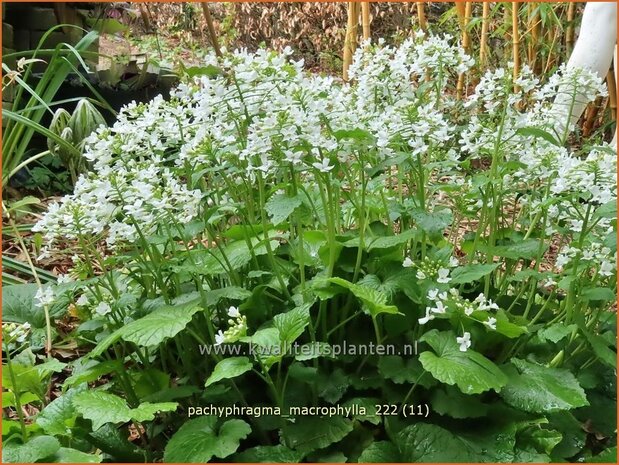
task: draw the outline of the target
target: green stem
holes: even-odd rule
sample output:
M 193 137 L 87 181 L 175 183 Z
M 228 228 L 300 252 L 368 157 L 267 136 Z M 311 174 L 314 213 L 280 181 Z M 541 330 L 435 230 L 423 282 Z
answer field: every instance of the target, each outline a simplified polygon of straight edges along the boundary
M 8 343 L 5 340 L 5 348 L 7 365 L 12 385 L 12 390 L 15 400 L 15 406 L 17 413 L 21 429 L 22 437 L 22 442 L 26 444 L 27 438 L 27 433 L 23 411 L 21 402 L 19 389 L 18 389 L 16 376 L 15 376 Z

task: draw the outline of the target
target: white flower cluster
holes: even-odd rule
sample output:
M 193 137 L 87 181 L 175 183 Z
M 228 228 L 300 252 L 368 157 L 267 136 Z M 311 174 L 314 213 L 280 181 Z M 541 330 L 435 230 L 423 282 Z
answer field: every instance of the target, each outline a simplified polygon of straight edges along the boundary
M 487 157 L 500 150 L 501 162 L 513 162 L 522 168 L 504 179 L 519 203 L 533 211 L 552 193 L 558 200 L 547 206 L 547 234 L 566 229 L 574 233 L 583 228 L 583 205 L 575 205 L 570 197 L 576 193 L 595 207 L 616 198 L 616 157 L 605 147 L 594 147 L 585 158 L 523 130 L 529 128 L 546 131 L 561 142 L 561 135 L 552 133 L 556 122 L 551 103 L 564 83 L 573 82 L 579 97 L 589 101 L 605 91 L 600 80 L 587 71 L 563 68 L 542 87 L 527 67 L 515 81 L 510 70 L 488 71 L 462 108 L 446 87 L 451 78 L 471 67 L 473 60 L 447 38 L 420 35 L 394 47 L 366 43 L 358 49 L 350 68 L 351 84 L 339 82 L 333 77 L 307 74 L 301 62 L 290 61 L 290 49 L 280 54 L 262 49 L 255 53 L 239 50 L 221 59 L 209 54 L 203 65 L 210 73 L 178 86 L 167 101 L 159 96 L 148 103 L 125 106 L 112 128 L 100 128 L 88 138 L 85 155 L 94 169 L 79 179 L 74 192 L 52 206 L 34 230 L 44 232 L 47 250 L 83 235 L 103 240 L 111 247 L 119 247 L 169 227 L 171 222 L 183 224 L 198 216 L 215 201 L 219 206 L 224 195 L 232 205 L 245 190 L 254 190 L 260 180 L 270 187 L 282 184 L 292 173 L 305 183 L 320 183 L 327 179 L 337 180 L 351 190 L 359 189 L 358 180 L 347 177 L 369 165 L 401 166 L 404 160 L 419 161 L 437 171 L 427 181 L 436 185 L 448 178 L 469 203 L 471 214 L 482 206 L 477 185 L 456 170 L 460 157 Z M 419 268 L 419 279 L 437 278 L 441 284 L 450 282 L 450 268 L 443 264 L 435 270 Z M 586 225 L 601 239 L 612 227 L 609 219 L 601 217 Z M 358 166 L 362 150 L 364 166 Z M 403 265 L 414 265 L 409 257 Z
M 247 321 L 246 316 L 241 314 L 237 307 L 231 305 L 226 312 L 229 318 L 228 322 L 229 328 L 226 330 L 219 329 L 215 337 L 215 345 L 220 345 L 223 343 L 230 343 L 235 342 L 246 335 L 247 329 Z
M 30 323 L 26 322 L 22 324 L 16 323 L 6 323 L 2 322 L 2 336 L 5 343 L 9 343 L 14 342 L 21 343 L 25 342 L 29 333 L 31 329 Z
M 87 139 L 85 157 L 92 163 L 93 171 L 78 181 L 74 192 L 52 206 L 34 230 L 44 232 L 48 249 L 55 241 L 75 239 L 79 235 L 102 235 L 110 246 L 134 241 L 139 234 L 150 235 L 170 215 L 182 223 L 198 215 L 203 192 L 187 187 L 186 170 L 193 172 L 203 169 L 234 176 L 232 182 L 253 181 L 257 175 L 275 180 L 279 170 L 293 166 L 310 176 L 320 173 L 332 173 L 337 163 L 354 163 L 355 141 L 338 135 L 338 131 L 358 129 L 371 134 L 382 160 L 405 143 L 413 155 L 425 153 L 430 145 L 446 142 L 453 132 L 443 112 L 415 90 L 428 72 L 464 72 L 473 61 L 445 38 L 432 37 L 426 40 L 421 37 L 405 42 L 400 48 L 368 47 L 357 53 L 351 72 L 357 81 L 355 85 L 337 83 L 332 77 L 309 75 L 303 71 L 303 62 L 289 62 L 290 49 L 281 54 L 260 50 L 254 54 L 240 50 L 221 60 L 209 55 L 204 66 L 213 70 L 214 76 L 197 78 L 193 83 L 182 84 L 173 92 L 170 102 L 158 96 L 147 104 L 130 104 L 123 109 L 113 127 L 99 129 Z
M 450 273 L 450 268 L 454 268 L 458 266 L 459 262 L 455 257 L 451 257 L 446 265 L 440 261 L 435 261 L 426 256 L 420 263 L 416 264 L 407 256 L 403 262 L 402 266 L 406 268 L 416 266 L 417 270 L 416 275 L 417 279 L 421 280 L 430 279 L 435 279 L 437 283 L 445 284 L 451 282 Z
M 436 315 L 445 315 L 450 307 L 461 312 L 468 317 L 475 312 L 487 312 L 499 309 L 498 305 L 490 299 L 487 299 L 485 295 L 481 292 L 472 302 L 462 297 L 457 289 L 453 288 L 448 291 L 440 291 L 439 289 L 433 288 L 428 291 L 426 298 L 433 306 L 426 306 L 426 315 L 418 320 L 421 325 L 423 325 L 434 319 Z M 491 317 L 482 322 L 489 328 L 495 330 L 497 318 Z
M 485 295 L 481 292 L 472 302 L 462 297 L 457 289 L 453 288 L 448 291 L 440 291 L 439 289 L 433 288 L 428 291 L 426 298 L 431 304 L 426 307 L 426 312 L 424 317 L 418 319 L 419 325 L 424 325 L 438 316 L 448 316 L 450 311 L 455 311 L 460 312 L 467 317 L 471 317 L 474 312 L 483 312 L 479 318 L 470 318 L 474 321 L 478 321 L 491 330 L 496 330 L 497 319 L 488 312 L 499 310 L 499 306 L 490 299 L 487 299 Z M 471 345 L 471 336 L 469 332 L 464 332 L 463 337 L 457 337 L 457 343 L 460 345 L 459 350 L 465 352 Z

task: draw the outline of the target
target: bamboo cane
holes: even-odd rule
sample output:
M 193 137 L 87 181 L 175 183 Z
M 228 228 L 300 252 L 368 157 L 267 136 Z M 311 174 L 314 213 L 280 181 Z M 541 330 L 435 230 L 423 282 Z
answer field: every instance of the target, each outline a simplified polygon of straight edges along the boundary
M 417 10 L 419 24 L 420 28 L 424 31 L 427 30 L 427 20 L 425 12 L 425 6 L 424 2 L 416 2 L 416 6 Z
M 566 40 L 566 50 L 569 55 L 572 52 L 574 44 L 574 20 L 575 6 L 575 2 L 570 2 L 568 6 L 567 13 L 567 17 Z
M 211 40 L 215 53 L 217 57 L 222 57 L 222 53 L 220 48 L 214 25 L 210 13 L 210 11 L 206 2 L 201 2 L 203 12 Z
M 519 8 L 519 3 L 516 1 L 512 3 L 512 27 L 513 67 L 513 75 L 514 81 L 519 76 L 520 72 L 520 38 L 518 18 Z
M 468 31 L 468 25 L 470 24 L 472 11 L 472 2 L 465 2 L 464 24 L 463 33 L 463 47 L 466 52 L 468 52 L 470 47 L 470 35 Z
M 607 78 L 606 78 L 608 90 L 609 97 L 608 102 L 609 107 L 611 111 L 611 116 L 613 121 L 617 121 L 617 93 L 615 75 L 612 69 L 608 71 Z
M 537 59 L 538 47 L 541 28 L 541 22 L 539 12 L 539 5 L 534 2 L 529 4 L 530 11 L 529 18 L 530 35 L 531 39 L 529 45 L 529 55 L 528 57 L 529 67 L 537 73 L 539 70 L 539 64 L 541 61 Z
M 470 17 L 471 7 L 471 2 L 457 2 L 456 6 L 460 29 L 461 29 L 461 39 L 462 47 L 466 53 L 469 47 L 469 41 L 470 43 L 469 35 L 467 30 L 468 20 L 467 16 Z M 459 100 L 463 96 L 465 73 L 459 74 L 456 86 L 456 96 Z
M 348 18 L 343 57 L 343 79 L 348 82 L 348 69 L 352 62 L 352 58 L 356 49 L 357 41 L 357 28 L 359 16 L 358 2 L 348 2 Z
M 465 11 L 466 7 L 465 2 L 456 2 L 455 5 L 458 19 L 461 32 L 464 28 L 465 22 L 464 24 L 465 18 Z
M 490 7 L 489 2 L 483 2 L 482 17 L 481 32 L 480 45 L 479 58 L 480 64 L 483 68 L 487 64 L 488 60 L 488 52 L 489 18 L 489 13 Z
M 370 26 L 370 2 L 363 2 L 361 5 L 362 21 L 362 25 L 363 39 L 366 40 L 370 39 L 371 35 Z

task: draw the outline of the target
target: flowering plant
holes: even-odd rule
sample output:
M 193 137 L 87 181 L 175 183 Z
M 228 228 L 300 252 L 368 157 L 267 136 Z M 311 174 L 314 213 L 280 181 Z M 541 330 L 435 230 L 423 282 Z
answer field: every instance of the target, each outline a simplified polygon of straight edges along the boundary
M 615 443 L 608 428 L 609 374 L 615 367 L 614 297 L 616 290 L 616 156 L 602 141 L 571 149 L 567 142 L 572 129 L 552 104 L 562 83 L 572 83 L 573 94 L 590 101 L 606 91 L 598 78 L 584 71 L 562 68 L 544 84 L 527 68 L 514 80 L 511 70 L 487 71 L 469 98 L 456 99 L 452 79 L 472 66 L 472 59 L 445 37 L 419 35 L 395 48 L 381 42 L 360 47 L 350 68 L 351 84 L 306 73 L 290 52 L 237 51 L 221 59 L 208 57 L 203 75 L 183 82 L 167 101 L 159 97 L 146 104 L 128 104 L 112 127 L 102 127 L 88 137 L 84 154 L 94 169 L 79 179 L 74 192 L 51 206 L 36 227 L 44 237 L 43 255 L 67 254 L 75 266 L 56 286 L 37 295 L 47 305 L 66 298 L 82 322 L 74 333 L 86 350 L 63 385 L 66 393 L 41 411 L 45 418 L 68 396 L 74 425 L 59 433 L 43 420 L 42 432 L 62 438 L 79 437 L 117 460 L 208 461 L 215 457 L 236 461 L 543 461 L 584 460 Z M 282 415 L 182 419 L 164 412 L 194 410 L 204 405 L 275 405 Z M 400 348 L 413 344 L 420 352 L 329 356 L 329 347 L 370 342 Z M 293 406 L 363 405 L 363 415 L 313 417 L 283 415 Z M 144 442 L 122 452 L 105 438 L 130 425 Z M 293 344 L 312 349 L 302 355 L 266 349 Z M 591 446 L 579 425 L 587 421 L 598 440 Z M 103 377 L 103 386 L 87 391 L 83 385 Z M 427 420 L 415 411 L 422 405 L 430 406 Z

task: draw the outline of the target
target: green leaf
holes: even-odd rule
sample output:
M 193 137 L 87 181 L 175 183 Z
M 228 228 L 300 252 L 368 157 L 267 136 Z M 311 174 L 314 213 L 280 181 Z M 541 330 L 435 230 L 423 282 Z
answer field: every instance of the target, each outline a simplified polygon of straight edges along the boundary
M 173 463 L 205 463 L 210 461 L 213 457 L 224 458 L 234 453 L 238 448 L 241 440 L 247 437 L 251 431 L 249 424 L 242 420 L 236 419 L 225 421 L 220 428 L 216 428 L 218 418 L 213 416 L 204 416 L 185 422 L 169 441 L 165 448 L 164 455 L 164 462 Z
M 17 272 L 30 278 L 34 278 L 33 269 L 27 264 L 6 255 L 2 253 L 2 267 L 3 271 Z M 42 283 L 57 283 L 57 277 L 49 271 L 36 267 L 33 268 Z M 27 197 L 18 202 L 12 204 L 10 208 L 15 210 L 16 204 L 32 197 Z M 37 198 L 37 202 L 39 202 Z
M 290 197 L 285 194 L 276 194 L 269 199 L 265 205 L 265 209 L 271 217 L 271 220 L 274 225 L 279 225 L 288 219 L 295 209 L 302 205 L 302 198 L 299 196 Z
M 441 463 L 458 462 L 476 462 L 476 456 L 471 446 L 465 441 L 447 430 L 432 424 L 416 423 L 405 428 L 396 435 L 396 442 L 400 451 L 402 461 L 410 463 L 427 462 Z
M 249 263 L 252 259 L 252 251 L 255 256 L 265 255 L 268 252 L 264 237 L 254 237 L 249 239 L 252 246 L 251 251 L 246 240 L 238 240 L 224 245 L 220 244 L 216 249 L 200 250 L 196 252 L 192 263 L 186 263 L 179 267 L 175 267 L 180 271 L 186 271 L 206 276 L 213 276 L 227 273 L 230 269 L 239 270 Z M 271 240 L 270 245 L 272 250 L 276 250 L 280 245 L 279 240 Z M 269 232 L 272 235 L 277 232 Z M 223 247 L 223 252 L 219 249 Z
M 218 76 L 223 74 L 223 70 L 213 65 L 209 65 L 205 66 L 200 66 L 182 67 L 183 72 L 189 77 L 192 78 L 198 76 L 206 76 L 210 78 L 214 78 Z
M 509 338 L 515 338 L 519 336 L 528 332 L 527 326 L 521 326 L 511 322 L 507 314 L 504 310 L 500 309 L 495 313 L 496 321 L 496 331 L 501 334 Z
M 450 284 L 464 284 L 476 281 L 493 272 L 500 264 L 472 264 L 455 268 L 451 273 L 451 279 Z
M 305 361 L 310 360 L 315 358 L 326 357 L 333 358 L 333 348 L 326 342 L 317 341 L 315 342 L 311 342 L 300 346 L 295 356 L 295 360 L 300 361 Z
M 502 257 L 514 260 L 522 259 L 533 260 L 541 253 L 542 255 L 548 247 L 542 241 L 534 239 L 528 239 L 507 245 L 499 245 L 492 247 L 483 247 L 482 250 L 495 256 Z
M 283 445 L 279 444 L 274 446 L 257 446 L 246 450 L 234 456 L 234 463 L 297 463 L 301 461 L 305 454 L 299 451 L 294 451 Z
M 163 307 L 151 313 L 140 319 L 134 321 L 123 327 L 121 336 L 123 340 L 135 343 L 140 346 L 157 346 L 166 339 L 173 337 L 185 328 L 192 318 L 194 314 L 201 309 L 198 305 L 199 299 L 193 301 L 179 307 L 169 306 Z
M 386 379 L 390 380 L 397 384 L 412 383 L 417 382 L 424 371 L 419 361 L 415 358 L 408 358 L 406 361 L 402 356 L 393 355 L 391 356 L 384 356 L 379 359 L 378 366 L 379 373 Z
M 616 349 L 609 347 L 609 342 L 602 337 L 589 331 L 584 324 L 580 324 L 580 329 L 586 338 L 598 359 L 607 365 L 613 368 L 616 368 L 616 362 L 617 356 Z
M 596 301 L 609 301 L 611 302 L 617 300 L 617 295 L 611 288 L 595 287 L 591 288 L 586 288 L 582 290 L 581 295 L 584 299 Z
M 326 447 L 341 440 L 353 430 L 353 425 L 351 421 L 341 417 L 318 417 L 299 417 L 296 422 L 286 427 L 285 432 L 288 445 L 294 449 L 305 453 Z
M 115 395 L 100 391 L 88 391 L 76 395 L 73 400 L 73 404 L 76 409 L 84 418 L 89 419 L 93 422 L 93 430 L 97 430 L 106 423 L 125 423 L 132 420 L 141 421 L 149 421 L 154 419 L 156 413 L 160 412 L 175 411 L 178 405 L 176 402 L 150 403 L 146 402 L 133 409 L 129 407 L 123 399 Z
M 586 444 L 586 434 L 581 423 L 568 411 L 562 411 L 547 415 L 549 421 L 549 425 L 561 432 L 562 436 L 561 442 L 556 445 L 552 452 L 553 457 L 558 457 L 564 459 L 572 457 L 582 450 Z M 556 462 L 558 460 L 552 460 Z
M 551 368 L 518 359 L 512 359 L 511 364 L 504 367 L 508 378 L 508 382 L 500 393 L 505 402 L 514 407 L 528 412 L 537 413 L 553 412 L 581 407 L 589 405 L 584 391 L 580 386 L 573 374 L 566 369 L 556 368 Z
M 547 340 L 556 343 L 568 336 L 572 334 L 577 328 L 576 324 L 566 325 L 563 323 L 556 323 L 546 328 L 540 329 L 537 334 L 539 338 L 543 341 Z
M 3 408 L 10 407 L 15 407 L 16 403 L 15 400 L 15 396 L 13 392 L 9 391 L 3 391 L 2 394 L 2 404 Z M 20 401 L 21 405 L 25 405 L 34 402 L 40 401 L 39 397 L 35 394 L 30 392 L 26 392 L 20 395 Z
M 540 128 L 534 127 L 523 127 L 516 130 L 516 133 L 520 135 L 525 137 L 540 138 L 556 146 L 562 146 L 562 144 L 550 133 Z
M 205 388 L 223 379 L 230 379 L 239 376 L 252 369 L 252 364 L 247 357 L 231 357 L 229 358 L 225 358 L 218 362 L 205 384 Z
M 37 436 L 28 441 L 26 444 L 20 444 L 13 441 L 3 443 L 2 452 L 2 463 L 34 463 L 50 457 L 56 453 L 60 448 L 60 444 L 58 440 L 51 436 Z
M 358 407 L 358 413 L 353 415 L 353 419 L 357 421 L 365 421 L 378 426 L 381 422 L 381 416 L 377 415 L 377 410 L 376 406 L 381 404 L 381 400 L 377 398 L 366 398 L 356 397 L 344 402 L 343 406 L 353 408 Z M 361 413 L 363 408 L 366 413 Z
M 78 413 L 72 403 L 75 396 L 85 390 L 85 386 L 80 388 L 70 389 L 65 393 L 51 402 L 37 415 L 36 422 L 46 433 L 56 436 L 71 436 L 72 432 L 71 428 L 73 427 Z
M 598 207 L 593 214 L 593 218 L 604 218 L 613 219 L 617 218 L 617 202 L 614 200 L 606 203 Z
M 206 292 L 206 305 L 213 307 L 217 305 L 222 299 L 227 299 L 241 301 L 248 299 L 253 294 L 248 290 L 240 287 L 232 286 L 222 288 L 213 290 Z
M 550 455 L 555 447 L 562 441 L 562 434 L 557 431 L 541 428 L 540 425 L 533 425 L 519 432 L 518 437 L 518 442 L 519 446 L 531 447 L 543 454 Z
M 389 441 L 376 441 L 378 442 L 373 442 L 363 451 L 358 460 L 359 463 L 400 463 L 403 461 L 400 457 L 399 451 L 396 445 Z
M 417 209 L 412 212 L 412 216 L 419 228 L 431 236 L 441 235 L 448 226 L 451 225 L 453 218 L 452 212 L 448 209 L 438 210 L 430 213 L 420 209 Z
M 12 322 L 21 324 L 29 322 L 33 328 L 45 328 L 45 314 L 42 308 L 36 307 L 34 297 L 38 289 L 38 285 L 31 283 L 8 286 L 3 286 L 2 291 L 2 320 L 5 322 Z M 64 313 L 65 309 L 60 305 L 51 304 L 50 309 L 50 316 L 54 317 Z
M 382 236 L 377 238 L 370 243 L 367 247 L 368 251 L 379 249 L 384 249 L 393 247 L 398 246 L 404 244 L 415 237 L 418 233 L 415 229 L 410 229 L 400 234 L 392 236 Z
M 374 135 L 370 132 L 364 129 L 358 128 L 351 129 L 342 129 L 334 131 L 333 135 L 338 141 L 342 140 L 349 139 L 360 142 L 373 143 L 375 139 Z
M 88 441 L 103 452 L 111 456 L 115 462 L 141 463 L 146 461 L 146 451 L 138 447 L 133 443 L 128 440 L 128 435 L 126 429 L 117 428 L 114 424 L 108 423 L 99 429 L 87 434 Z
M 504 310 L 500 309 L 493 313 L 485 311 L 474 311 L 470 317 L 481 322 L 485 322 L 490 317 L 496 317 L 496 332 L 510 338 L 515 338 L 528 332 L 527 326 L 520 326 L 510 321 L 510 318 Z
M 274 326 L 279 332 L 280 341 L 285 344 L 292 344 L 303 332 L 309 323 L 310 315 L 310 309 L 313 303 L 309 303 L 297 307 L 285 313 L 278 314 L 273 318 Z
M 123 363 L 119 360 L 110 360 L 103 362 L 89 361 L 94 364 L 82 369 L 78 372 L 73 374 L 66 379 L 63 385 L 63 389 L 73 386 L 94 381 L 98 379 L 102 376 L 114 372 L 116 372 L 123 369 Z
M 350 385 L 350 380 L 347 374 L 341 369 L 339 368 L 327 374 L 321 373 L 321 374 L 317 381 L 320 388 L 318 395 L 328 402 L 333 404 L 340 400 Z
M 470 418 L 479 418 L 485 416 L 488 411 L 488 405 L 482 403 L 478 397 L 463 394 L 455 388 L 446 385 L 445 389 L 436 389 L 432 395 L 431 400 L 432 410 L 441 415 L 447 415 L 453 418 L 459 419 Z
M 493 389 L 498 392 L 506 383 L 507 379 L 501 370 L 493 363 L 482 355 L 470 349 L 465 352 L 460 351 L 454 333 L 450 331 L 439 333 L 436 329 L 425 334 L 420 340 L 429 344 L 435 353 L 427 351 L 420 354 L 419 359 L 424 369 L 430 372 L 434 378 L 443 383 L 450 385 L 457 385 L 460 390 L 467 394 L 478 394 Z
M 352 283 L 341 278 L 330 278 L 326 281 L 336 284 L 349 290 L 362 302 L 365 311 L 371 315 L 374 318 L 382 313 L 395 314 L 400 314 L 396 306 L 386 304 L 387 300 L 385 293 L 380 291 Z
M 191 320 L 194 314 L 200 310 L 199 303 L 200 299 L 195 299 L 178 306 L 167 306 L 161 307 L 151 313 L 120 328 L 102 341 L 90 352 L 89 357 L 94 357 L 99 356 L 111 345 L 118 340 L 121 339 L 134 343 L 140 346 L 157 346 L 166 339 L 174 336 L 184 329 Z
M 178 406 L 178 402 L 161 402 L 157 403 L 143 402 L 137 407 L 130 410 L 131 419 L 141 422 L 154 420 L 156 414 L 163 412 L 172 412 L 176 410 Z
M 89 454 L 75 449 L 62 447 L 55 454 L 53 462 L 56 463 L 100 463 L 102 460 L 102 456 L 97 454 Z

